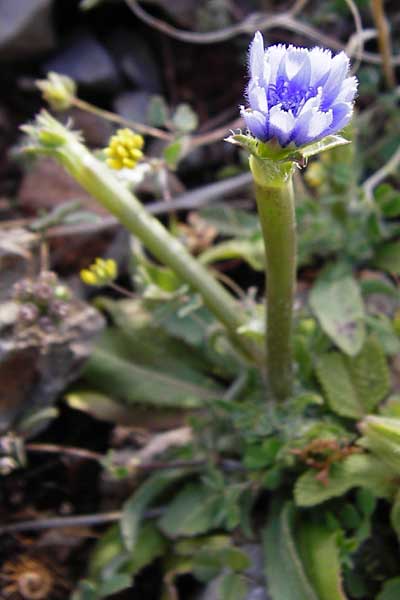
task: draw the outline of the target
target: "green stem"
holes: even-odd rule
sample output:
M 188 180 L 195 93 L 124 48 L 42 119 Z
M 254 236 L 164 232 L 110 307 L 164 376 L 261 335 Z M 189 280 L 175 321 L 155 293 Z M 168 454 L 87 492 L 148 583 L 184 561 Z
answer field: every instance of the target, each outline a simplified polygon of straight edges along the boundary
M 266 362 L 269 392 L 274 399 L 283 400 L 291 395 L 293 375 L 292 370 L 292 318 L 296 270 L 296 227 L 291 167 L 287 167 L 280 176 L 266 177 L 264 167 L 260 169 L 260 160 L 253 158 L 250 162 L 255 181 L 256 199 L 265 244 L 266 266 Z
M 43 145 L 39 150 L 58 159 L 79 184 L 92 195 L 131 232 L 140 239 L 146 248 L 162 263 L 170 267 L 180 278 L 201 295 L 206 306 L 226 328 L 231 338 L 247 357 L 258 363 L 263 360 L 261 351 L 255 344 L 237 333 L 237 329 L 247 322 L 247 315 L 238 303 L 197 260 L 192 257 L 181 243 L 167 231 L 161 223 L 147 212 L 145 208 L 123 183 L 86 149 L 73 132 L 69 131 L 45 113 L 40 118 L 45 127 L 39 131 L 39 139 Z M 29 126 L 26 130 L 32 135 Z

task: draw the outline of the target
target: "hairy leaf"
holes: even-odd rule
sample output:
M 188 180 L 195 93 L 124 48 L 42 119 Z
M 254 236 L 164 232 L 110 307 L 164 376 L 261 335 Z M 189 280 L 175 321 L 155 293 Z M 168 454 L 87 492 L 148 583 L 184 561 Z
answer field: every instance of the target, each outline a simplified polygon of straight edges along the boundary
M 128 550 L 132 552 L 137 544 L 139 528 L 144 512 L 151 503 L 167 488 L 173 483 L 186 475 L 187 471 L 181 470 L 170 470 L 172 471 L 158 473 L 147 479 L 131 497 L 123 504 L 123 512 L 120 524 L 122 536 L 125 546 Z
M 312 586 L 306 574 L 295 542 L 293 530 L 294 522 L 294 509 L 290 502 L 283 505 L 276 505 L 269 518 L 268 524 L 263 535 L 263 543 L 265 555 L 265 565 L 268 587 L 272 600 L 320 600 Z
M 217 386 L 209 387 L 190 382 L 176 375 L 172 372 L 168 374 L 162 372 L 158 369 L 139 366 L 110 352 L 97 348 L 87 363 L 84 373 L 84 379 L 89 385 L 112 397 L 134 403 L 154 405 L 164 407 L 174 407 L 192 408 L 201 406 L 203 401 L 218 397 L 220 393 Z
M 388 365 L 380 343 L 374 337 L 370 337 L 366 341 L 359 353 L 353 357 L 344 356 L 336 352 L 327 353 L 319 358 L 316 365 L 316 374 L 325 392 L 329 406 L 333 411 L 342 416 L 354 418 L 358 418 L 374 410 L 387 394 L 389 390 L 390 380 Z
M 377 596 L 376 600 L 398 600 L 400 597 L 400 577 L 395 577 L 385 582 L 382 590 L 378 596 Z
M 390 242 L 383 245 L 377 250 L 374 261 L 375 266 L 383 270 L 395 275 L 400 275 L 400 244 L 399 240 L 394 242 Z
M 342 577 L 336 533 L 331 531 L 325 526 L 305 521 L 301 521 L 297 529 L 297 536 L 300 552 L 306 572 L 318 595 L 319 600 L 346 600 L 342 585 Z
M 221 576 L 218 590 L 219 594 L 218 596 L 219 600 L 244 600 L 247 595 L 247 585 L 246 581 L 243 576 L 233 572 L 228 572 Z
M 359 288 L 354 278 L 347 274 L 337 279 L 329 280 L 323 277 L 317 281 L 310 294 L 310 305 L 325 332 L 340 349 L 352 357 L 360 351 L 365 339 L 364 306 Z
M 182 536 L 191 536 L 204 533 L 220 524 L 217 515 L 221 506 L 221 495 L 213 494 L 211 490 L 199 483 L 190 483 L 181 490 L 170 503 L 165 512 L 159 521 L 159 525 L 162 531 L 168 536 L 174 538 Z
M 392 417 L 383 417 L 371 415 L 363 420 L 360 427 L 364 435 L 363 442 L 368 448 L 398 474 L 400 471 L 400 419 Z
M 296 504 L 302 507 L 315 506 L 332 498 L 342 496 L 354 487 L 364 487 L 368 489 L 378 497 L 390 498 L 396 488 L 393 471 L 378 459 L 370 455 L 364 454 L 353 454 L 342 461 L 333 465 L 329 474 L 329 480 L 327 485 L 316 479 L 316 470 L 309 470 L 300 476 L 295 485 L 294 493 Z

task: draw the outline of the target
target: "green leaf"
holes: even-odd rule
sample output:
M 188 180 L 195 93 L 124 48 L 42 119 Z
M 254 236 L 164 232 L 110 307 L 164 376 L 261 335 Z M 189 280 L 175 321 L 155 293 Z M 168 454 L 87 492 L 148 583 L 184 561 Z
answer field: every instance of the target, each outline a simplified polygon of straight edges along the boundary
M 329 475 L 328 484 L 324 484 L 316 478 L 316 470 L 308 470 L 299 477 L 295 485 L 294 493 L 296 504 L 301 507 L 309 507 L 317 505 L 330 499 L 344 495 L 351 489 L 357 487 L 365 487 L 378 497 L 390 498 L 396 488 L 395 487 L 393 470 L 385 466 L 383 462 L 374 456 L 365 454 L 355 454 L 348 457 L 339 463 L 332 465 Z
M 163 127 L 166 123 L 169 117 L 169 110 L 165 100 L 162 96 L 158 95 L 153 95 L 150 100 L 147 112 L 147 120 L 149 124 L 155 127 Z
M 218 591 L 218 596 L 219 600 L 244 600 L 247 595 L 247 591 L 248 587 L 246 581 L 243 576 L 233 572 L 229 572 L 224 574 L 223 574 L 220 580 Z
M 213 246 L 206 250 L 200 255 L 199 259 L 201 263 L 207 265 L 215 262 L 234 259 L 240 259 L 245 261 L 252 268 L 257 271 L 264 271 L 265 267 L 264 248 L 264 244 L 260 235 L 252 239 L 236 239 L 222 242 Z
M 169 168 L 175 169 L 179 161 L 184 155 L 188 145 L 188 141 L 187 137 L 179 137 L 179 138 L 170 143 L 164 150 L 163 153 L 164 158 Z
M 203 548 L 194 556 L 193 565 L 193 573 L 196 578 L 203 582 L 208 582 L 224 569 L 228 569 L 239 572 L 249 568 L 250 564 L 249 558 L 246 553 L 237 548 L 230 546 L 226 546 L 223 548 L 214 549 L 208 548 Z
M 390 519 L 392 527 L 396 533 L 397 536 L 400 540 L 400 494 L 398 493 L 397 493 L 392 506 L 390 515 Z
M 365 436 L 362 439 L 363 444 L 398 474 L 400 471 L 400 419 L 392 417 L 385 417 L 369 415 L 361 423 L 360 428 Z
M 300 148 L 299 151 L 303 157 L 307 159 L 315 155 L 326 151 L 336 147 L 349 144 L 351 140 L 348 140 L 339 135 L 330 135 L 323 138 L 322 140 L 308 144 Z
M 398 600 L 400 597 L 400 577 L 396 577 L 386 581 L 380 593 L 375 600 Z
M 123 512 L 120 523 L 122 536 L 126 549 L 132 552 L 137 544 L 139 528 L 144 512 L 153 501 L 173 483 L 174 483 L 187 474 L 187 471 L 181 470 L 173 470 L 163 473 L 157 473 L 145 481 L 139 488 L 123 505 Z
M 195 130 L 198 126 L 198 116 L 188 104 L 182 103 L 177 108 L 173 116 L 172 120 L 174 125 L 176 129 L 184 133 L 189 133 Z
M 352 276 L 342 276 L 341 278 L 331 281 L 321 277 L 314 286 L 310 294 L 310 304 L 324 331 L 341 350 L 347 354 L 353 356 L 359 352 L 364 342 L 365 336 L 364 313 L 364 306 L 358 284 Z
M 132 552 L 127 552 L 124 543 L 121 532 L 121 528 L 118 524 L 111 526 L 96 544 L 90 556 L 88 574 L 91 579 L 98 579 L 107 578 L 109 566 L 116 559 L 120 556 L 121 561 L 117 568 L 118 572 L 129 575 L 130 579 L 146 566 L 152 563 L 157 557 L 162 555 L 166 548 L 166 541 L 157 528 L 153 523 L 144 523 L 139 529 L 136 542 Z
M 263 543 L 265 555 L 265 566 L 268 589 L 272 600 L 320 600 L 312 586 L 305 572 L 296 544 L 293 530 L 295 513 L 291 503 L 287 503 L 282 506 L 276 504 L 269 518 L 268 523 L 263 535 Z
M 325 526 L 318 524 L 305 521 L 301 521 L 297 529 L 297 537 L 299 544 L 300 552 L 306 572 L 316 591 L 318 600 L 346 600 L 342 585 L 342 578 L 336 532 L 333 532 Z
M 374 193 L 374 197 L 376 201 L 380 207 L 384 216 L 388 218 L 396 217 L 400 215 L 400 195 L 398 191 L 389 184 L 383 183 L 376 188 Z
M 98 590 L 97 595 L 98 598 L 106 598 L 121 591 L 130 587 L 132 583 L 132 579 L 129 575 L 125 574 L 113 574 L 107 581 L 103 582 Z
M 221 507 L 221 496 L 213 493 L 210 489 L 199 483 L 190 483 L 185 486 L 173 499 L 169 504 L 165 512 L 158 522 L 161 529 L 168 537 L 175 538 L 182 536 L 192 536 L 204 533 L 216 527 L 219 523 L 218 513 Z
M 117 557 L 125 554 L 126 550 L 124 546 L 119 526 L 118 524 L 114 524 L 105 532 L 97 542 L 92 551 L 90 556 L 88 568 L 88 574 L 90 579 L 96 579 L 101 577 L 103 569 L 105 568 Z
M 380 344 L 374 337 L 370 337 L 366 341 L 362 349 L 357 355 L 352 357 L 344 356 L 337 352 L 330 352 L 319 357 L 316 366 L 316 374 L 325 393 L 330 408 L 339 415 L 357 419 L 372 411 L 382 401 L 389 391 L 390 381 L 390 376 L 386 359 Z
M 88 361 L 83 374 L 86 383 L 105 394 L 128 402 L 165 407 L 175 407 L 192 408 L 201 406 L 205 400 L 209 400 L 220 396 L 217 386 L 209 387 L 190 382 L 172 373 L 168 374 L 162 372 L 158 369 L 139 366 L 110 352 L 97 348 Z
M 390 242 L 383 245 L 378 248 L 375 254 L 374 263 L 375 266 L 394 275 L 400 275 L 400 240 L 395 242 Z

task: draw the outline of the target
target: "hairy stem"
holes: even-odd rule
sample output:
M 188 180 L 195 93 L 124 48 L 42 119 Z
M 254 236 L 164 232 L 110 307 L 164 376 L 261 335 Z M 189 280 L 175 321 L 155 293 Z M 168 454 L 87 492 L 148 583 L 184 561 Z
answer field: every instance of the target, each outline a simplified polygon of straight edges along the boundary
M 275 400 L 284 400 L 291 395 L 292 387 L 292 319 L 296 269 L 296 226 L 294 206 L 294 198 L 291 174 L 286 173 L 282 178 L 276 177 L 268 181 L 259 176 L 252 168 L 255 179 L 256 199 L 265 245 L 266 271 L 266 363 L 269 395 Z
M 247 315 L 240 305 L 232 296 L 186 249 L 176 238 L 172 236 L 160 222 L 151 215 L 139 201 L 117 177 L 87 150 L 74 133 L 68 130 L 45 112 L 38 119 L 39 127 L 35 130 L 27 126 L 26 130 L 33 137 L 38 137 L 42 146 L 30 148 L 35 152 L 43 152 L 56 158 L 83 188 L 93 196 L 131 232 L 140 239 L 144 246 L 162 263 L 170 267 L 183 281 L 200 294 L 206 306 L 225 327 L 230 337 L 246 356 L 256 363 L 260 362 L 260 350 L 255 344 L 237 333 L 237 329 L 247 322 Z

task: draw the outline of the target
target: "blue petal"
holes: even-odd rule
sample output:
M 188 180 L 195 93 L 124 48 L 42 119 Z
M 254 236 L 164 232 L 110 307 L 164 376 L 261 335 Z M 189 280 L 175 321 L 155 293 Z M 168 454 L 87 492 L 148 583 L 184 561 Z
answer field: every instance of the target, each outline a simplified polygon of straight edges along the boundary
M 278 141 L 281 146 L 285 146 L 290 140 L 295 123 L 295 119 L 292 113 L 289 111 L 282 110 L 280 106 L 278 105 L 272 107 L 269 114 L 269 138 L 277 137 Z
M 265 54 L 265 58 L 271 69 L 270 76 L 270 84 L 275 84 L 276 82 L 278 70 L 281 64 L 285 57 L 286 51 L 286 47 L 282 44 L 272 46 L 268 47 Z
M 330 128 L 332 133 L 338 132 L 346 126 L 350 120 L 353 112 L 352 104 L 343 102 L 335 104 L 332 108 L 333 120 Z
M 268 127 L 265 115 L 260 112 L 250 109 L 246 109 L 243 105 L 240 108 L 240 114 L 244 119 L 247 127 L 251 134 L 255 137 L 265 142 L 268 138 Z
M 312 110 L 305 113 L 298 119 L 294 130 L 292 140 L 299 146 L 312 141 L 319 139 L 325 135 L 329 129 L 333 120 L 333 116 L 332 111 L 323 112 L 315 109 Z
M 249 69 L 251 77 L 257 77 L 262 80 L 264 68 L 264 42 L 262 34 L 258 31 L 257 31 L 250 46 L 249 57 Z
M 324 84 L 328 78 L 331 67 L 332 59 L 332 55 L 330 51 L 323 49 L 319 47 L 315 47 L 309 52 L 309 56 L 311 65 L 311 71 L 310 86 L 314 87 L 318 87 Z
M 295 93 L 298 90 L 307 90 L 309 86 L 310 82 L 311 70 L 311 66 L 309 58 L 306 52 L 301 58 L 302 62 L 300 63 L 300 67 L 295 74 L 295 75 L 290 78 L 289 87 L 289 92 Z
M 248 96 L 249 102 L 251 109 L 266 113 L 268 112 L 268 104 L 265 89 L 259 85 L 258 80 L 255 78 L 250 81 L 247 92 Z
M 356 77 L 350 77 L 345 79 L 343 83 L 339 93 L 334 102 L 352 102 L 354 99 L 357 92 L 358 82 Z
M 322 108 L 325 110 L 331 106 L 335 100 L 342 86 L 349 69 L 349 60 L 345 53 L 341 52 L 333 58 L 330 72 L 327 80 L 323 87 L 323 93 Z

